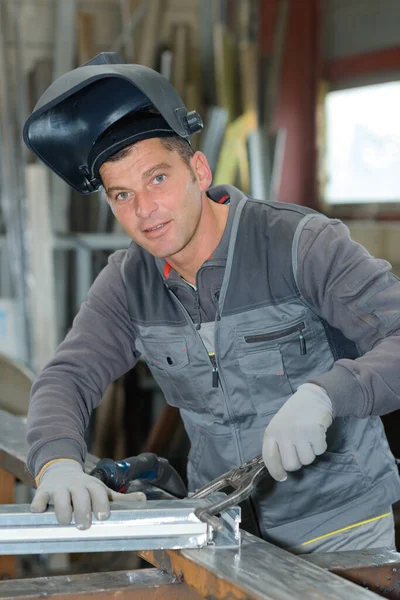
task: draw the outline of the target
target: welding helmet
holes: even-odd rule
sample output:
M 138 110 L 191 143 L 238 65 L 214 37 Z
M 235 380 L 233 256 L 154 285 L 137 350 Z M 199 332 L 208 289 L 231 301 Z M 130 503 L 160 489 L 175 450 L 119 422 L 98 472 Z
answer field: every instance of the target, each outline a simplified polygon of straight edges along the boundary
M 142 65 L 124 64 L 117 53 L 102 53 L 83 65 L 63 75 L 54 81 L 41 97 L 24 126 L 23 137 L 28 148 L 52 170 L 78 192 L 86 194 L 96 191 L 101 187 L 99 172 L 101 164 L 110 156 L 131 143 L 152 137 L 162 137 L 176 135 L 186 139 L 202 130 L 202 122 L 199 114 L 195 111 L 188 112 L 182 100 L 168 79 L 157 72 Z

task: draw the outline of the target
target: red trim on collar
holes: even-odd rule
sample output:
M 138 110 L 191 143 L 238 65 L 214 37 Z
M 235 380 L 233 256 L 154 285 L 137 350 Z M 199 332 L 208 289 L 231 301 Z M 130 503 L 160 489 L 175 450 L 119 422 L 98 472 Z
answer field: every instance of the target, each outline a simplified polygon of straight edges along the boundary
M 168 279 L 171 268 L 171 266 L 170 264 L 166 262 L 165 265 L 164 269 L 164 273 L 163 273 L 165 278 Z
M 217 203 L 222 203 L 226 201 L 226 200 L 230 198 L 229 194 L 228 194 L 224 196 L 217 201 Z

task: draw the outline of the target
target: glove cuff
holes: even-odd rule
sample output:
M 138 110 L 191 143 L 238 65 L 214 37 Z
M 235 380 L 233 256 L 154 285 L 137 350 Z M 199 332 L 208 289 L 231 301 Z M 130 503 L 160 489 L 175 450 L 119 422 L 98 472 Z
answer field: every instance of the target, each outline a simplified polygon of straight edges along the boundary
M 38 474 L 35 478 L 36 486 L 38 487 L 40 483 L 40 480 L 42 476 L 47 469 L 47 468 L 56 463 L 63 461 L 69 461 L 77 464 L 81 467 L 80 463 L 72 459 L 66 458 L 59 458 L 50 461 L 43 466 L 40 470 Z
M 323 404 L 333 419 L 333 409 L 332 402 L 327 392 L 323 387 L 315 383 L 307 382 L 302 384 L 297 388 L 297 392 L 299 391 L 308 392 L 308 393 L 312 399 L 318 401 L 318 403 Z

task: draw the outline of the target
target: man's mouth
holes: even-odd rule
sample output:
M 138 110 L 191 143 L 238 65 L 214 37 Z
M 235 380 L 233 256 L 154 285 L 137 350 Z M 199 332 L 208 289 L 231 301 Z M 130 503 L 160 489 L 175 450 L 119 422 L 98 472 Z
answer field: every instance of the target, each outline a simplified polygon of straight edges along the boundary
M 145 233 L 150 233 L 161 229 L 166 226 L 169 222 L 164 222 L 145 229 L 144 232 Z

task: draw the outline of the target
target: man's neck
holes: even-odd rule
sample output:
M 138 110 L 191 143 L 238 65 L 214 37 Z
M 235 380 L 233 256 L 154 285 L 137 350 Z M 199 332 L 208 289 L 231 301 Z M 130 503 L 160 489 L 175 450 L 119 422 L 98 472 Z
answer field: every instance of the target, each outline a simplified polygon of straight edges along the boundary
M 205 261 L 210 257 L 219 244 L 225 229 L 229 210 L 229 205 L 218 204 L 206 197 L 200 224 L 192 240 L 181 253 L 167 260 L 171 267 L 181 275 L 181 277 L 191 284 L 196 285 L 196 276 L 197 272 Z

